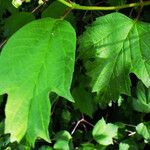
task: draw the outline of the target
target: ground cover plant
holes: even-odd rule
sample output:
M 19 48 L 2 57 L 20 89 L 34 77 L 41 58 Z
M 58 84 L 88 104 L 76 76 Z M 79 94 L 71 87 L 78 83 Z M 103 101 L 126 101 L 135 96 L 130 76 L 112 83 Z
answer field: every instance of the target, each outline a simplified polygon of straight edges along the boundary
M 139 150 L 149 149 L 150 139 L 150 33 L 150 1 L 142 0 L 64 0 L 0 0 L 0 149 L 5 150 L 50 150 L 54 149 L 59 150 Z

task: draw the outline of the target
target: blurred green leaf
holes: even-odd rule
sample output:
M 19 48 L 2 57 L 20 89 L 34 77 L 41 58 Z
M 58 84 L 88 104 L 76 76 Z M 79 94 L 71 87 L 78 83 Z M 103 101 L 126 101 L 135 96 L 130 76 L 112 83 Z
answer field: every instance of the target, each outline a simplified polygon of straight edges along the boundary
M 58 19 L 62 17 L 63 17 L 64 14 L 68 7 L 57 1 L 55 1 L 49 5 L 47 9 L 43 11 L 42 16 L 43 17 L 50 17 Z
M 62 118 L 67 124 L 71 119 L 71 113 L 69 111 L 65 110 L 63 110 L 62 114 Z
M 0 0 L 0 19 L 2 17 L 3 13 L 7 10 L 11 13 L 13 14 L 17 12 L 18 12 L 18 8 L 17 10 L 12 4 L 12 0 Z
M 127 139 L 125 140 L 121 142 L 120 142 L 119 146 L 119 150 L 139 150 L 137 143 L 136 143 L 131 139 Z
M 75 109 L 79 109 L 81 113 L 85 114 L 91 117 L 92 117 L 93 114 L 96 110 L 96 104 L 93 97 L 92 97 L 91 93 L 87 92 L 82 85 L 79 85 L 79 87 L 74 88 L 72 92 L 73 98 L 74 96 L 75 104 L 74 102 Z
M 5 36 L 10 36 L 15 32 L 26 24 L 34 20 L 35 19 L 34 17 L 31 13 L 25 12 L 22 12 L 12 15 L 5 20 L 4 31 Z
M 0 135 L 0 148 L 4 149 L 4 146 L 6 148 L 10 142 L 10 134 L 2 134 L 4 135 Z
M 82 144 L 82 150 L 96 150 L 95 146 L 93 145 L 95 144 L 89 143 L 86 143 Z
M 143 122 L 145 123 L 141 123 L 136 126 L 136 129 L 137 133 L 143 137 L 145 141 L 145 143 L 148 143 L 150 140 L 150 122 Z
M 143 84 L 142 82 L 139 82 L 137 86 L 136 94 L 137 98 L 132 97 L 132 102 L 134 110 L 145 113 L 150 113 L 150 88 L 146 88 Z
M 43 146 L 38 149 L 40 150 L 53 150 L 51 147 L 47 146 Z
M 42 18 L 49 17 L 50 17 L 58 19 L 66 15 L 67 15 L 65 18 L 66 20 L 70 22 L 74 27 L 75 25 L 75 18 L 72 12 L 67 13 L 69 12 L 66 11 L 70 11 L 68 7 L 57 1 L 53 1 L 55 2 L 51 3 L 45 11 L 43 11 L 42 16 Z

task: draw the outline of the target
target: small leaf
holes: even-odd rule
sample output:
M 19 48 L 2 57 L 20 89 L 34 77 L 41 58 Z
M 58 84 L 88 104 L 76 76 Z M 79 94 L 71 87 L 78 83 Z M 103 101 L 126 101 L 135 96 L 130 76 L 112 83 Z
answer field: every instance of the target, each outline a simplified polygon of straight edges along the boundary
M 56 134 L 55 139 L 56 139 L 59 140 L 57 139 L 62 140 L 69 141 L 73 138 L 72 137 L 69 132 L 64 130 L 65 131 L 61 131 Z
M 102 119 L 98 121 L 96 125 L 95 125 L 92 133 L 94 138 L 100 145 L 104 145 L 106 146 L 112 144 L 113 144 L 113 139 L 116 135 L 117 137 L 118 127 L 116 125 L 109 123 L 107 125 L 105 121 L 102 117 Z
M 145 140 L 145 144 L 146 143 L 150 141 L 150 122 L 143 122 L 145 123 L 141 123 L 136 126 L 136 130 L 138 134 L 142 136 Z
M 5 126 L 5 133 L 11 133 L 11 141 L 19 141 L 25 136 L 27 141 L 33 146 L 36 138 L 41 138 L 49 142 L 49 136 L 48 129 L 50 118 L 50 109 L 51 107 L 49 98 L 49 94 L 53 92 L 71 101 L 74 101 L 70 93 L 70 89 L 74 67 L 75 51 L 76 41 L 76 37 L 75 32 L 71 25 L 66 21 L 62 20 L 49 18 L 45 18 L 40 20 L 34 21 L 26 25 L 15 33 L 9 40 L 3 49 L 0 58 L 0 94 L 8 93 L 8 98 L 5 110 L 6 115 Z
M 56 139 L 56 143 L 54 145 L 54 149 L 58 150 L 62 149 L 60 150 L 70 150 L 70 146 L 69 143 L 72 138 L 69 132 L 65 131 L 61 131 L 58 133 L 57 134 L 55 137 Z
M 133 104 L 133 108 L 137 111 L 145 113 L 150 113 L 150 88 L 147 89 L 141 82 L 139 82 L 137 88 L 137 93 L 136 91 L 137 97 L 137 98 L 132 97 L 134 98 L 132 98 L 133 100 L 132 99 Z
M 62 118 L 66 123 L 70 121 L 71 119 L 71 113 L 69 111 L 65 110 L 63 110 L 62 113 Z
M 42 16 L 43 17 L 50 17 L 58 19 L 61 18 L 64 14 L 64 13 L 67 8 L 66 6 L 57 1 L 53 1 L 55 2 L 51 3 L 47 9 L 43 11 Z

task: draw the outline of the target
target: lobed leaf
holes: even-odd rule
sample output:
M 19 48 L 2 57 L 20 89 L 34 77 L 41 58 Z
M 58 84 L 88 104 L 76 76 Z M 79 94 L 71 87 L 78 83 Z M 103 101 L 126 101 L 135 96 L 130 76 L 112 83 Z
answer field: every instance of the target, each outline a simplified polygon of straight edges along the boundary
M 80 59 L 84 59 L 84 65 L 87 71 L 87 75 L 91 77 L 91 83 L 92 91 L 98 93 L 98 97 L 99 101 L 102 105 L 107 105 L 110 101 L 114 101 L 118 100 L 120 94 L 130 95 L 130 88 L 131 84 L 129 74 L 134 73 L 148 88 L 150 85 L 150 54 L 149 56 L 150 50 L 150 26 L 148 23 L 140 22 L 131 19 L 122 14 L 118 13 L 114 13 L 98 18 L 85 32 L 81 37 L 79 41 L 80 47 L 79 46 Z
M 34 21 L 28 24 L 22 28 L 11 37 L 2 51 L 0 58 L 0 94 L 8 93 L 8 98 L 5 111 L 6 115 L 5 126 L 5 133 L 11 133 L 11 141 L 19 141 L 25 136 L 28 142 L 33 145 L 37 137 L 38 138 L 43 138 L 44 140 L 49 141 L 48 127 L 50 119 L 50 109 L 51 107 L 49 97 L 49 93 L 54 92 L 59 95 L 71 101 L 74 101 L 70 93 L 70 89 L 74 67 L 75 51 L 76 41 L 75 32 L 71 25 L 67 22 L 63 20 L 49 18 L 45 18 L 40 20 Z

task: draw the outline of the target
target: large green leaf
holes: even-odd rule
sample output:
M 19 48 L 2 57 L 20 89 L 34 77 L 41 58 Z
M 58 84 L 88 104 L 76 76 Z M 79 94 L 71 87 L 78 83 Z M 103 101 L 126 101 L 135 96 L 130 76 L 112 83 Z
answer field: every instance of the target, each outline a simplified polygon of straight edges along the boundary
M 0 58 L 0 94 L 7 93 L 8 95 L 8 99 L 5 111 L 6 113 L 5 129 L 5 133 L 11 133 L 11 139 L 12 141 L 16 140 L 19 141 L 23 138 L 25 134 L 28 141 L 33 145 L 36 138 L 39 137 L 49 141 L 48 129 L 48 125 L 50 120 L 50 108 L 49 93 L 54 92 L 63 97 L 71 101 L 73 100 L 70 92 L 70 88 L 74 66 L 76 38 L 74 29 L 72 27 L 68 22 L 61 20 L 49 18 L 45 18 L 37 21 L 34 21 L 26 25 L 12 36 L 6 45 L 3 49 Z
M 150 113 L 150 88 L 146 88 L 141 82 L 139 82 L 137 88 L 137 93 L 136 91 L 137 98 L 132 97 L 134 98 L 132 98 L 133 108 L 137 111 L 145 113 Z
M 150 85 L 150 54 L 149 56 L 150 50 L 150 24 L 142 22 L 138 22 L 131 19 L 122 14 L 118 13 L 113 13 L 99 18 L 89 27 L 87 29 L 81 38 L 79 42 L 80 46 L 79 50 L 81 59 L 84 59 L 84 64 L 87 70 L 87 74 L 91 77 L 91 81 L 92 91 L 99 93 L 100 103 L 104 105 L 113 100 L 117 100 L 120 94 L 130 95 L 130 87 L 131 85 L 129 75 L 130 73 L 134 73 L 148 88 Z

